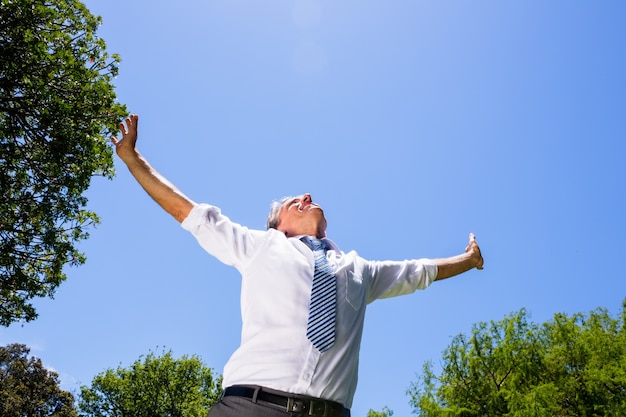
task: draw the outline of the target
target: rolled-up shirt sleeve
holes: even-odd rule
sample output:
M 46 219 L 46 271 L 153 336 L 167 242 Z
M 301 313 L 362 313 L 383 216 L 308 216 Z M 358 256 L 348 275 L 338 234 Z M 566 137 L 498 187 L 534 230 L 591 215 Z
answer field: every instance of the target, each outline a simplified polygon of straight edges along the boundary
M 370 282 L 368 294 L 368 303 L 380 298 L 388 298 L 411 293 L 428 287 L 435 279 L 439 270 L 432 259 L 418 259 L 416 260 L 394 261 L 371 261 L 369 266 L 372 279 Z
M 259 244 L 266 232 L 253 230 L 234 222 L 222 214 L 220 208 L 206 204 L 197 204 L 181 224 L 182 228 L 188 231 L 195 237 L 202 248 L 225 264 L 233 266 L 240 270 L 245 267 L 256 252 Z

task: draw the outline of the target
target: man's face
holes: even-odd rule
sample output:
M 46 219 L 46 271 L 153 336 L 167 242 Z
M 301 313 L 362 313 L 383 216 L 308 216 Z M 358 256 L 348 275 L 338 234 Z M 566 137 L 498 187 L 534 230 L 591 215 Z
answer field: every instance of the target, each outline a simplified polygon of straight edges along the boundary
M 326 229 L 327 225 L 322 208 L 313 202 L 310 194 L 308 193 L 285 202 L 281 208 L 279 214 L 279 223 L 277 230 L 284 232 L 287 236 L 312 235 L 320 238 L 326 236 Z

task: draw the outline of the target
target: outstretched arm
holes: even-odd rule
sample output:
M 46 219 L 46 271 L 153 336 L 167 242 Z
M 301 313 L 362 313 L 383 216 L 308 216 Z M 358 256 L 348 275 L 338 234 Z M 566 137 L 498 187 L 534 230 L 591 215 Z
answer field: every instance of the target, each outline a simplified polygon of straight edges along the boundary
M 448 258 L 434 259 L 434 261 L 438 268 L 438 273 L 435 280 L 440 280 L 458 275 L 474 268 L 483 269 L 484 261 L 479 247 L 474 234 L 470 232 L 469 239 L 469 243 L 465 250 L 465 253 Z
M 131 115 L 125 120 L 125 124 L 120 122 L 120 128 L 122 135 L 120 140 L 114 137 L 110 139 L 115 146 L 117 154 L 120 158 L 127 166 L 131 173 L 148 194 L 167 212 L 180 222 L 184 220 L 195 205 L 195 203 L 186 196 L 164 177 L 156 171 L 140 153 L 136 149 L 136 144 L 138 133 L 138 115 Z

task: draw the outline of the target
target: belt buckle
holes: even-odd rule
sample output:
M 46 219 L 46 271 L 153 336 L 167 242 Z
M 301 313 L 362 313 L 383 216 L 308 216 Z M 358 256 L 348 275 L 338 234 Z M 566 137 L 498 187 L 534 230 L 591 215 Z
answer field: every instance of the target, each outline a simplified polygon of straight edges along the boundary
M 329 408 L 327 402 L 323 400 L 307 399 L 301 399 L 289 397 L 287 402 L 287 406 L 286 408 L 288 412 L 300 413 L 309 412 L 307 413 L 309 416 L 330 417 Z
M 326 402 L 322 400 L 310 400 L 309 402 L 310 406 L 309 413 L 310 416 L 320 416 L 327 417 L 328 408 Z
M 295 398 L 289 397 L 287 399 L 287 406 L 286 408 L 288 412 L 302 413 L 307 410 L 307 401 Z

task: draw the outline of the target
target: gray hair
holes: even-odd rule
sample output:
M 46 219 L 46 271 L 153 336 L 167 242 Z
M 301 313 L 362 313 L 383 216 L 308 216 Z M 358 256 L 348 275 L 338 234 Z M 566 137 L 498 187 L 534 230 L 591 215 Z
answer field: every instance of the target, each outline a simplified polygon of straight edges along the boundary
M 286 196 L 277 201 L 276 200 L 272 202 L 270 207 L 270 211 L 267 217 L 266 224 L 267 229 L 275 229 L 279 226 L 280 220 L 279 216 L 281 207 L 288 201 L 297 198 L 292 196 Z

